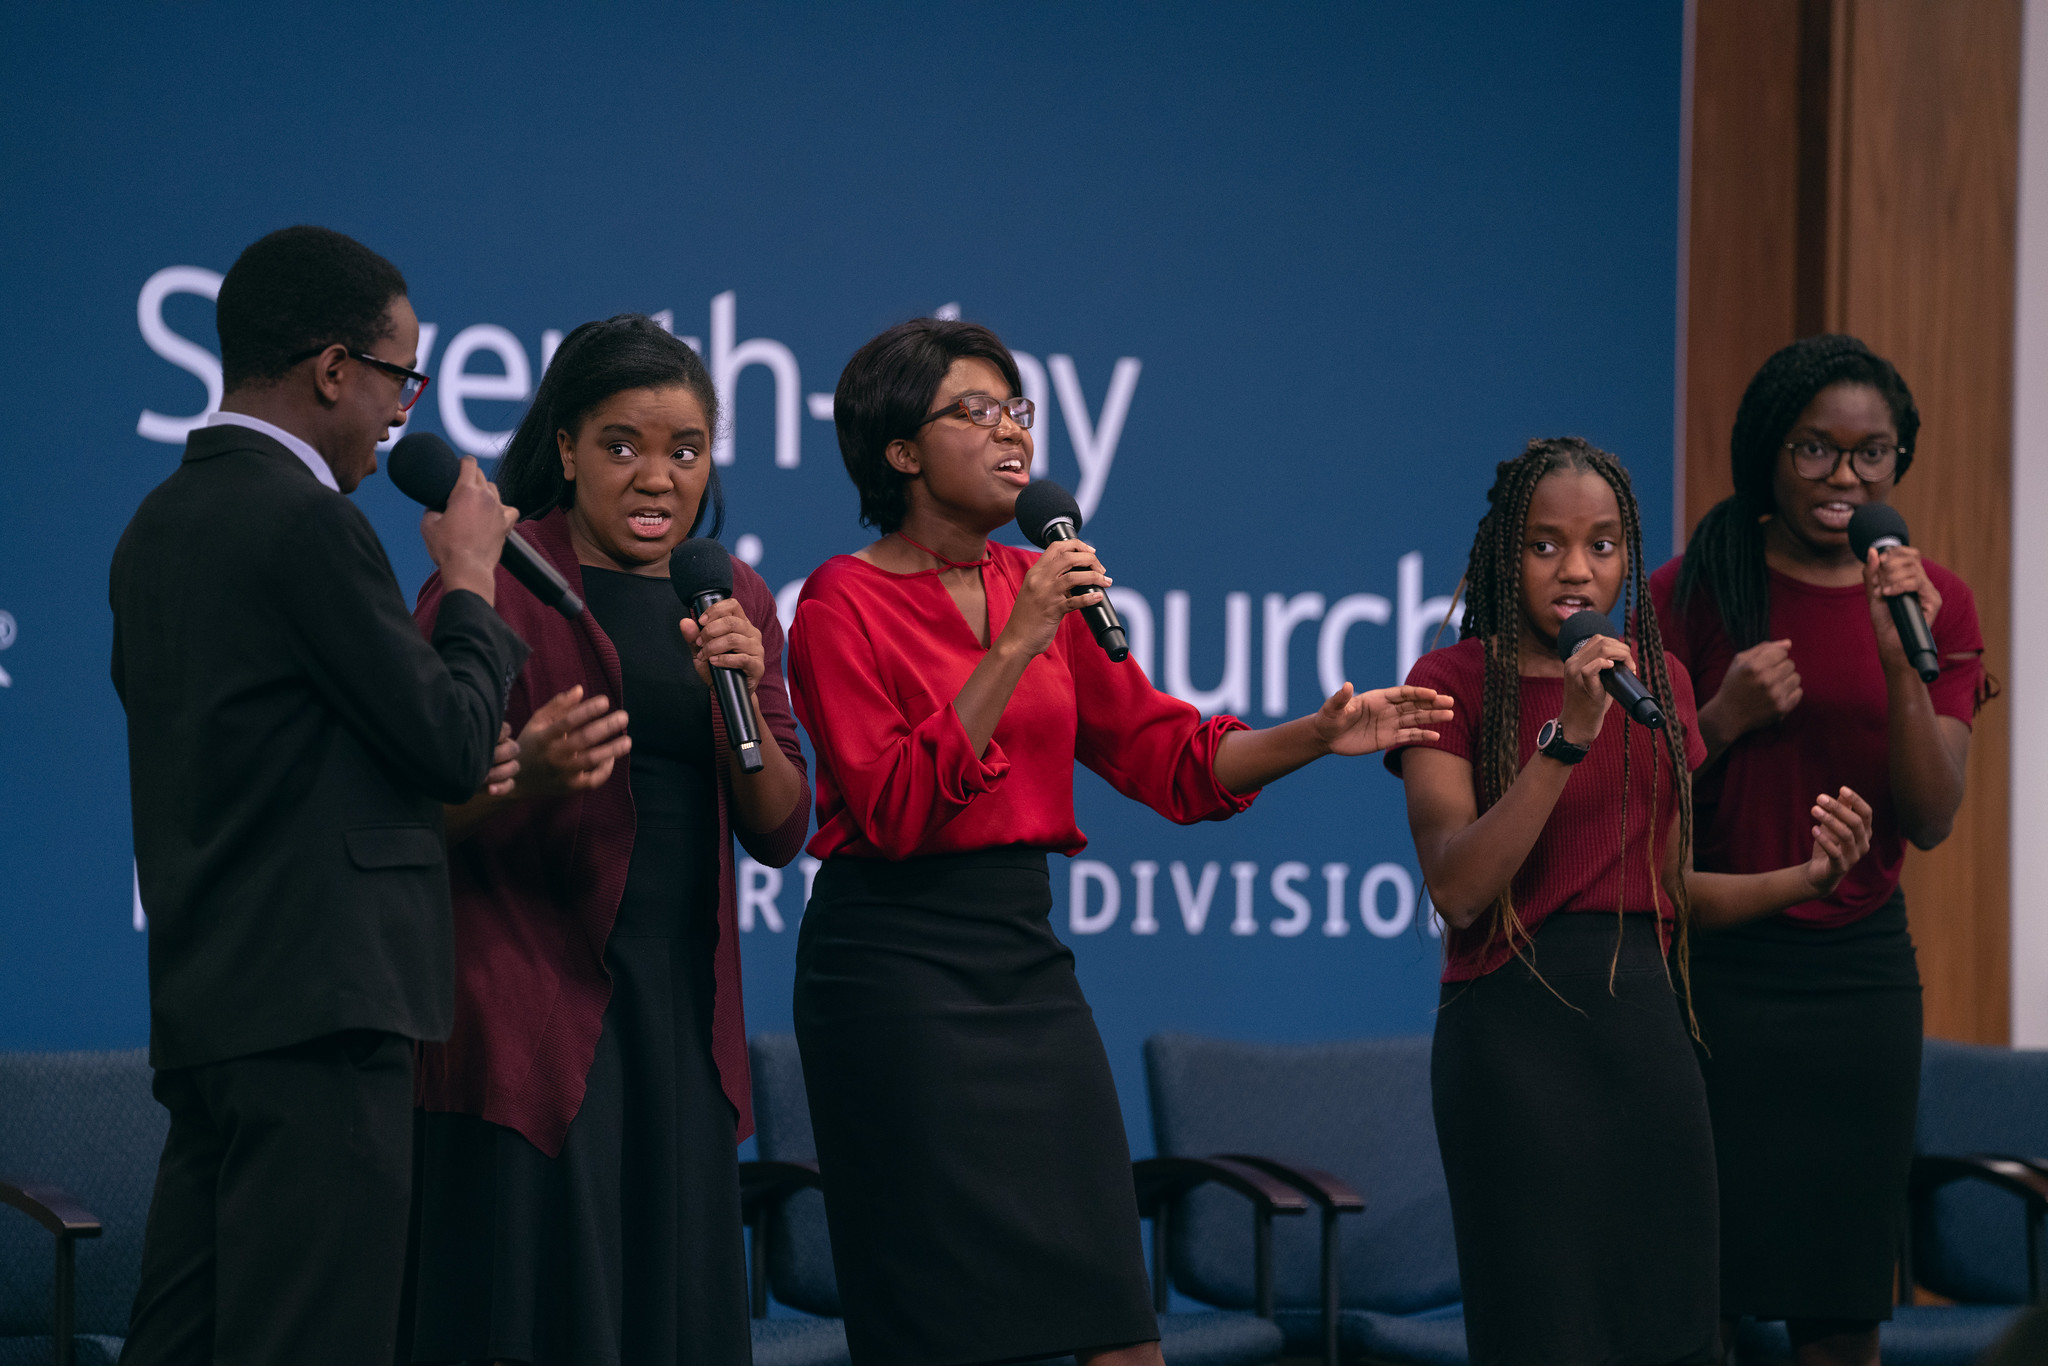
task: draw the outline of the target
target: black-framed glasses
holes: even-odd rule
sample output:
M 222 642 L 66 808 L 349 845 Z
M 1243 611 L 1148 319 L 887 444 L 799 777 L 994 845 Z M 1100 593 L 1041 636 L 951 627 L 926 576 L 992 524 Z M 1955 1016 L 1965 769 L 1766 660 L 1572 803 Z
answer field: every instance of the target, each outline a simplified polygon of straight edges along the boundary
M 430 376 L 351 348 L 344 348 L 349 357 L 375 367 L 399 379 L 401 384 L 400 398 L 402 412 L 409 412 L 430 382 Z M 288 359 L 287 365 L 295 365 L 326 350 L 328 346 L 320 346 L 302 352 Z
M 987 394 L 973 393 L 961 397 L 928 415 L 917 426 L 921 427 L 943 417 L 962 416 L 979 427 L 996 427 L 1006 413 L 1021 429 L 1032 428 L 1035 414 L 1035 404 L 1029 398 L 1017 397 L 999 400 Z
M 1876 482 L 1894 473 L 1900 456 L 1906 449 L 1892 442 L 1874 441 L 1847 451 L 1820 437 L 1803 437 L 1785 442 L 1783 448 L 1791 452 L 1795 472 L 1801 477 L 1815 481 L 1824 481 L 1831 478 L 1845 456 L 1850 459 L 1852 471 L 1862 482 Z

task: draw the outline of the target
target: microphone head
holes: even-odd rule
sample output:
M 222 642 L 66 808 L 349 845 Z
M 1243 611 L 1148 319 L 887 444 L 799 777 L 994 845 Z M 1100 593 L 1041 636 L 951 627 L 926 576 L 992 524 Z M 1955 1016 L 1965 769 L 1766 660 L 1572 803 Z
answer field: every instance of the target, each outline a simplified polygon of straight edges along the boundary
M 1567 618 L 1560 627 L 1557 640 L 1557 653 L 1561 659 L 1570 659 L 1577 649 L 1594 636 L 1615 637 L 1617 633 L 1606 615 L 1596 610 L 1588 609 L 1578 612 Z
M 722 544 L 713 539 L 693 537 L 683 541 L 670 553 L 669 564 L 672 587 L 683 604 L 694 613 L 697 599 L 708 593 L 716 593 L 721 599 L 732 596 L 734 577 L 730 554 Z
M 1902 545 L 1910 544 L 1907 525 L 1902 515 L 1888 503 L 1875 502 L 1862 504 L 1853 512 L 1847 530 L 1850 547 L 1859 561 L 1867 559 L 1869 550 L 1880 541 L 1893 540 Z
M 1082 526 L 1081 513 L 1073 496 L 1057 482 L 1043 478 L 1031 483 L 1019 493 L 1015 508 L 1016 523 L 1026 538 L 1043 550 L 1052 542 L 1045 530 L 1055 522 L 1067 521 L 1077 534 Z
M 387 461 L 387 474 L 394 485 L 404 494 L 434 511 L 443 510 L 460 474 L 459 458 L 442 436 L 427 432 L 414 432 L 403 437 L 395 444 Z

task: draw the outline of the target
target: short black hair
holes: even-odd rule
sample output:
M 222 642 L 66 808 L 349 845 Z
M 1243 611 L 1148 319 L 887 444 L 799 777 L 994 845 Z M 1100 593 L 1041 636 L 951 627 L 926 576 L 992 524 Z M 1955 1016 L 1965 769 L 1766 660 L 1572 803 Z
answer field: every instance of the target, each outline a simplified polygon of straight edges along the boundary
M 978 323 L 918 317 L 893 326 L 864 344 L 846 364 L 834 393 L 834 422 L 843 460 L 860 496 L 861 521 L 887 534 L 899 528 L 908 512 L 907 477 L 889 465 L 885 452 L 891 442 L 915 435 L 951 365 L 960 359 L 979 358 L 996 365 L 1009 383 L 1013 396 L 1021 392 L 1021 377 L 1012 354 L 992 331 Z
M 720 410 L 715 386 L 697 353 L 645 314 L 627 313 L 580 325 L 565 337 L 551 359 L 530 407 L 507 446 L 496 474 L 501 497 L 528 518 L 575 503 L 575 483 L 563 477 L 556 437 L 558 429 L 576 433 L 590 413 L 612 396 L 631 389 L 686 386 L 702 403 L 711 432 L 716 432 Z M 717 537 L 723 526 L 723 489 L 714 463 L 690 535 L 696 535 L 708 508 L 713 516 L 708 535 Z
M 1674 606 L 1683 607 L 1704 590 L 1716 604 L 1726 634 L 1737 652 L 1766 640 L 1770 627 L 1770 584 L 1765 562 L 1764 520 L 1776 514 L 1774 487 L 1781 445 L 1801 414 L 1824 389 L 1843 383 L 1870 386 L 1882 396 L 1892 416 L 1900 447 L 1894 477 L 1902 479 L 1911 466 L 1921 418 L 1909 388 L 1895 367 L 1853 336 L 1825 333 L 1791 343 L 1769 357 L 1751 380 L 1738 407 L 1729 445 L 1735 493 L 1705 513 L 1687 544 L 1674 593 Z
M 301 225 L 272 232 L 245 249 L 223 279 L 216 302 L 216 324 L 221 346 L 224 390 L 282 379 L 300 354 L 336 343 L 365 352 L 387 335 L 387 312 L 393 300 L 407 295 L 406 279 L 389 261 L 348 236 L 326 228 Z

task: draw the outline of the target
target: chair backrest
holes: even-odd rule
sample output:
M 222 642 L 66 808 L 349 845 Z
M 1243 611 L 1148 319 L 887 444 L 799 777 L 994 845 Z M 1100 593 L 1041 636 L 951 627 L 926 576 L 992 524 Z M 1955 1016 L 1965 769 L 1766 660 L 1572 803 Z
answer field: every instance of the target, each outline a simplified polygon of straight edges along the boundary
M 835 1317 L 841 1314 L 822 1193 L 808 1189 L 792 1196 L 770 1220 L 769 1283 L 776 1300 L 807 1313 Z M 816 1151 L 797 1041 L 792 1034 L 765 1034 L 754 1036 L 749 1043 L 758 1152 L 767 1160 L 815 1160 Z
M 1448 1196 L 1434 1130 L 1429 1076 L 1431 1040 L 1426 1036 L 1369 1039 L 1314 1045 L 1254 1044 L 1166 1033 L 1147 1040 L 1145 1054 L 1155 1145 L 1163 1156 L 1201 1156 L 1237 1151 L 1321 1168 L 1350 1182 L 1368 1201 L 1364 1215 L 1342 1217 L 1341 1300 L 1346 1307 L 1405 1313 L 1456 1302 L 1460 1291 Z M 1185 1293 L 1229 1308 L 1252 1306 L 1253 1272 L 1243 1199 L 1211 1188 L 1191 1196 L 1170 1240 L 1173 1280 Z M 1320 1248 L 1316 1214 L 1274 1222 L 1275 1295 L 1281 1305 L 1312 1306 L 1319 1302 Z
M 1982 1153 L 2048 1159 L 2048 1052 L 1954 1043 L 1930 1038 L 1925 1040 L 1915 1145 L 1917 1153 L 1955 1156 Z M 1959 1182 L 1937 1191 L 1914 1222 L 1914 1279 L 1939 1295 L 1962 1302 L 2012 1304 L 2028 1300 L 2023 1204 L 2020 1198 L 1974 1182 Z
M 81 1334 L 124 1336 L 140 1270 L 143 1234 L 169 1116 L 154 1099 L 145 1050 L 117 1052 L 0 1053 L 0 1178 L 19 1184 L 56 1185 L 102 1221 L 103 1235 L 76 1243 L 76 1330 Z M 49 1334 L 52 1314 L 53 1240 L 49 1232 L 22 1213 L 0 1205 L 0 1338 Z

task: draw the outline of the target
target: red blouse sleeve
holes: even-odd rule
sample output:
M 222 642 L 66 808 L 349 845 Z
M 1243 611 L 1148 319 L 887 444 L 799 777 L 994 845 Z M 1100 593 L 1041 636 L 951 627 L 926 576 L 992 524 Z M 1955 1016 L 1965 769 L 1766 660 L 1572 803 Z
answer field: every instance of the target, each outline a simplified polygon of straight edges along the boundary
M 1087 630 L 1079 613 L 1072 613 L 1061 626 L 1060 644 L 1074 682 L 1077 721 L 1076 757 L 1124 795 L 1181 824 L 1225 819 L 1247 809 L 1258 794 L 1233 794 L 1215 778 L 1215 754 L 1225 734 L 1249 728 L 1236 717 L 1221 715 L 1204 720 L 1193 705 L 1155 690 L 1134 660 L 1113 664 Z
M 805 598 L 798 607 L 791 634 L 790 653 L 800 715 L 819 755 L 821 773 L 829 773 L 863 838 L 886 859 L 909 858 L 938 830 L 961 813 L 977 795 L 990 791 L 1009 771 L 1009 762 L 993 738 L 978 758 L 950 699 L 923 693 L 901 705 L 885 686 L 871 640 L 852 620 L 831 602 Z

